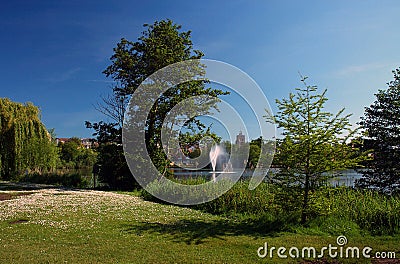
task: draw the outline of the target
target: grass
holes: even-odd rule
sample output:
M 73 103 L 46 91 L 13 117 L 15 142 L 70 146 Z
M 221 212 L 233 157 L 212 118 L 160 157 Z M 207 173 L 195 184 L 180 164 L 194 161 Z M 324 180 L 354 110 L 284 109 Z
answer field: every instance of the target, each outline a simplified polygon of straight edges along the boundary
M 326 231 L 336 235 L 338 231 L 354 233 L 357 229 L 359 234 L 368 233 L 375 235 L 387 235 L 400 234 L 400 196 L 385 195 L 372 190 L 357 190 L 345 187 L 334 188 L 330 187 L 323 187 L 310 193 L 310 200 L 307 212 L 309 220 L 308 226 L 316 226 L 317 222 L 326 227 Z M 299 224 L 302 205 L 302 193 L 300 189 L 294 188 L 283 188 L 267 183 L 262 183 L 254 190 L 248 190 L 249 181 L 240 181 L 223 195 L 212 201 L 191 207 L 217 215 L 234 216 L 238 215 L 244 218 L 262 218 L 261 224 L 271 224 L 271 230 L 286 230 L 289 225 L 292 230 Z M 150 185 L 153 193 L 161 192 L 174 193 L 174 187 L 166 185 Z M 146 200 L 160 202 L 144 190 L 142 195 Z M 339 228 L 335 225 L 329 225 L 330 222 L 341 222 L 344 228 Z M 194 180 L 183 180 L 182 183 L 187 184 L 196 183 L 200 179 Z M 202 195 L 205 193 L 190 193 L 186 195 Z M 346 230 L 347 225 L 352 226 L 352 230 Z
M 318 228 L 321 223 L 315 222 L 315 227 L 301 228 L 294 230 L 274 230 L 274 223 L 267 227 L 268 220 L 261 217 L 249 218 L 239 214 L 226 216 L 216 215 L 193 209 L 144 201 L 137 193 L 131 194 L 90 191 L 73 191 L 57 189 L 31 191 L 32 194 L 0 202 L 0 263 L 266 263 L 299 263 L 301 259 L 260 259 L 257 255 L 257 249 L 266 243 L 272 246 L 298 247 L 311 246 L 318 248 L 336 243 L 336 236 Z M 399 255 L 400 236 L 373 236 L 356 232 L 347 234 L 349 245 L 363 247 L 367 245 L 378 251 L 395 251 Z M 366 259 L 339 260 L 344 263 L 370 263 Z

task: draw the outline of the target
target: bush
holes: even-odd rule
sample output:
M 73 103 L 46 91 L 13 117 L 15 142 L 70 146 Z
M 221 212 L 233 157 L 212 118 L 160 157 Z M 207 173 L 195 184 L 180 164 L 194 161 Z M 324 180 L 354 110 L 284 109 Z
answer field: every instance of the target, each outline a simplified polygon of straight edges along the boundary
M 41 184 L 46 184 L 60 186 L 78 188 L 84 188 L 88 187 L 89 184 L 87 180 L 83 178 L 80 174 L 40 174 L 34 173 L 36 174 L 29 174 L 22 177 L 17 181 L 21 182 L 25 182 Z
M 139 187 L 135 179 L 131 173 L 125 158 L 123 150 L 123 147 L 119 145 L 110 144 L 108 145 L 101 145 L 98 150 L 97 163 L 94 165 L 99 168 L 98 177 L 99 181 L 106 185 L 110 190 L 133 190 Z

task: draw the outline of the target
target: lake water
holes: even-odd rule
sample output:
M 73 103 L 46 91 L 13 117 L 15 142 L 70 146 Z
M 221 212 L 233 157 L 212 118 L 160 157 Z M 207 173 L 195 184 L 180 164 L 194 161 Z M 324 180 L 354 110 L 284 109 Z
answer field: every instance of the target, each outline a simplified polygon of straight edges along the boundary
M 361 178 L 362 174 L 352 169 L 344 170 L 335 173 L 337 176 L 330 179 L 329 181 L 331 185 L 336 187 L 339 186 L 344 186 L 353 187 L 356 180 Z M 183 179 L 202 177 L 211 178 L 211 170 L 187 170 L 179 168 L 173 168 L 172 171 L 175 177 Z M 253 171 L 247 168 L 242 175 L 243 178 L 250 177 L 252 176 Z M 277 169 L 271 168 L 270 171 L 272 174 L 276 172 Z
M 340 171 L 341 175 L 342 176 L 335 177 L 331 179 L 330 178 L 330 183 L 334 186 L 345 186 L 354 187 L 354 182 L 362 177 L 362 174 L 358 172 L 353 169 L 349 169 L 347 170 Z

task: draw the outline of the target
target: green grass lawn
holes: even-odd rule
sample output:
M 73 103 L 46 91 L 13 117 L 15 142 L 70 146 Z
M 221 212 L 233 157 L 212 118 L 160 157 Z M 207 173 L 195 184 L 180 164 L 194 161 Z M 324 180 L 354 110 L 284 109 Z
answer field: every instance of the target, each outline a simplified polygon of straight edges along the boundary
M 301 259 L 258 258 L 256 250 L 266 242 L 271 246 L 289 248 L 293 246 L 300 248 L 313 245 L 317 249 L 330 244 L 336 245 L 336 236 L 313 232 L 306 229 L 296 232 L 265 232 L 252 228 L 252 224 L 233 217 L 216 216 L 192 209 L 169 205 L 164 205 L 146 201 L 137 196 L 107 192 L 58 190 L 54 189 L 29 191 L 31 194 L 15 197 L 17 191 L 12 191 L 14 199 L 0 201 L 0 263 L 299 263 Z M 347 236 L 349 246 L 372 247 L 374 251 L 395 251 L 397 256 L 400 256 L 400 236 L 378 236 Z M 370 263 L 370 260 L 362 259 L 336 259 L 341 263 Z

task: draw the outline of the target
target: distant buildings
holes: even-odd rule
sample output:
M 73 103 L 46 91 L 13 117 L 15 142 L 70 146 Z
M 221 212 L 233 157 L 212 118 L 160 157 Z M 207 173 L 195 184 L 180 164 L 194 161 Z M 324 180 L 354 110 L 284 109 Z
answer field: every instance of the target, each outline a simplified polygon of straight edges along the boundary
M 243 145 L 245 142 L 245 135 L 242 134 L 242 131 L 240 131 L 238 135 L 237 134 L 235 144 L 239 146 Z
M 87 138 L 82 138 L 81 141 L 82 145 L 87 149 L 89 149 L 93 147 L 94 147 L 94 146 L 96 142 L 93 141 L 93 139 Z
M 59 145 L 60 143 L 63 144 L 69 141 L 69 138 L 56 138 L 56 144 Z
M 94 139 L 90 138 L 81 138 L 81 143 L 84 148 L 88 149 L 98 147 L 98 144 Z M 56 143 L 57 145 L 61 143 L 62 144 L 63 144 L 71 140 L 71 138 L 56 138 Z

